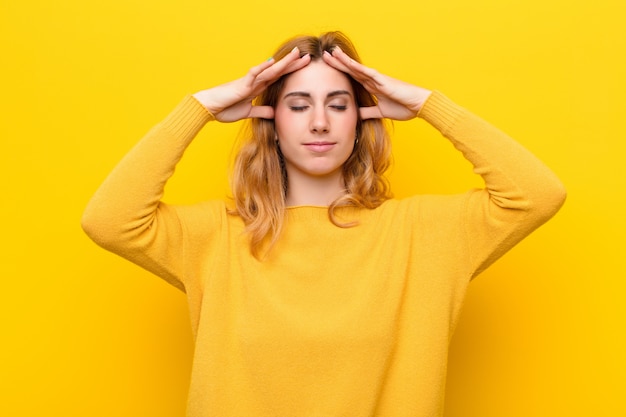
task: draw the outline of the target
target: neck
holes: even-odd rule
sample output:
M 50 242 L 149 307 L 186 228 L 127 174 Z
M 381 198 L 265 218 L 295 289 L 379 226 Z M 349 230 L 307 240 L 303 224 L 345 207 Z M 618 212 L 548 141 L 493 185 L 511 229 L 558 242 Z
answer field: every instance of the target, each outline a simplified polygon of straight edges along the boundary
M 338 172 L 323 176 L 315 177 L 294 172 L 289 173 L 288 180 L 288 189 L 286 199 L 286 203 L 288 207 L 309 205 L 312 206 L 329 206 L 332 202 L 345 193 L 345 187 L 342 174 L 340 170 L 336 171 Z

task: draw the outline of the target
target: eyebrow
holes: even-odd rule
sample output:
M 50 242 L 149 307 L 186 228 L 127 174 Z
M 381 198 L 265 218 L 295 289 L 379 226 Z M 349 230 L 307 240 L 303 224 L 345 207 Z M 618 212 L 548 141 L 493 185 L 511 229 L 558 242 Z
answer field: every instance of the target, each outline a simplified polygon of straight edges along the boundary
M 310 98 L 311 94 L 307 92 L 303 91 L 295 91 L 288 93 L 282 98 L 286 98 L 291 96 L 302 97 Z M 328 92 L 327 98 L 343 95 L 346 95 L 351 96 L 350 92 L 346 90 L 336 90 L 329 93 Z

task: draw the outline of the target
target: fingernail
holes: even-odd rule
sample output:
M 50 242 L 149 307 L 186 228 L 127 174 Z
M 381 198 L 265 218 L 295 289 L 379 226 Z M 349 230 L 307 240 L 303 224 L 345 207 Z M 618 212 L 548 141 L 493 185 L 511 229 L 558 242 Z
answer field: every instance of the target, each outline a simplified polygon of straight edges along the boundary
M 296 45 L 292 50 L 291 52 L 299 51 L 299 49 Z
M 271 61 L 275 58 L 273 57 L 269 57 L 267 60 L 267 62 Z

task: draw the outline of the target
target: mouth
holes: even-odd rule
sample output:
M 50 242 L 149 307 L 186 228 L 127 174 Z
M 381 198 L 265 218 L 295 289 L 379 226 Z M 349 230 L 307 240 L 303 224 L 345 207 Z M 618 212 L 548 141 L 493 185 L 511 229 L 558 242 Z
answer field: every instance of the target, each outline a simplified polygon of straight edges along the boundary
M 332 149 L 336 144 L 336 142 L 320 141 L 316 141 L 312 142 L 308 142 L 303 144 L 304 147 L 313 152 L 317 153 L 321 153 L 326 152 Z

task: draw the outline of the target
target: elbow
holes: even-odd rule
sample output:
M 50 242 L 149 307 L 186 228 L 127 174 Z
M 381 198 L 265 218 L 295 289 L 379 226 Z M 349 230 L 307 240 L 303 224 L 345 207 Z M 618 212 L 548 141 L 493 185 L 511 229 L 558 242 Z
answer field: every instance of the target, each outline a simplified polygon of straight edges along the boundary
M 98 245 L 107 250 L 116 253 L 121 254 L 150 244 L 154 239 L 153 216 L 135 218 L 126 214 L 118 209 L 108 206 L 102 207 L 98 204 L 89 204 L 83 214 L 80 223 L 83 230 L 88 237 Z
M 102 227 L 102 221 L 96 213 L 88 207 L 83 213 L 80 223 L 82 229 L 87 236 L 96 243 L 102 246 L 104 242 L 104 236 L 103 231 L 106 228 Z
M 556 177 L 550 182 L 546 182 L 544 185 L 542 194 L 536 198 L 534 206 L 539 216 L 544 221 L 546 221 L 553 217 L 561 208 L 564 204 L 567 198 L 567 191 L 563 183 Z
M 89 205 L 84 211 L 80 221 L 81 226 L 86 235 L 93 241 L 100 246 L 108 249 L 114 241 L 113 232 L 114 228 L 108 216 L 103 212 Z
M 566 200 L 567 196 L 567 191 L 564 184 L 557 178 L 555 176 L 553 184 L 550 188 L 550 202 L 554 209 L 554 214 L 562 207 Z
M 558 188 L 555 193 L 555 201 L 557 204 L 559 209 L 565 202 L 567 198 L 567 191 L 565 186 L 562 182 L 558 181 Z
M 97 229 L 98 231 L 98 222 L 96 217 L 94 217 L 92 212 L 88 209 L 84 211 L 80 221 L 81 228 L 89 237 L 93 239 L 93 237 L 98 235 Z

